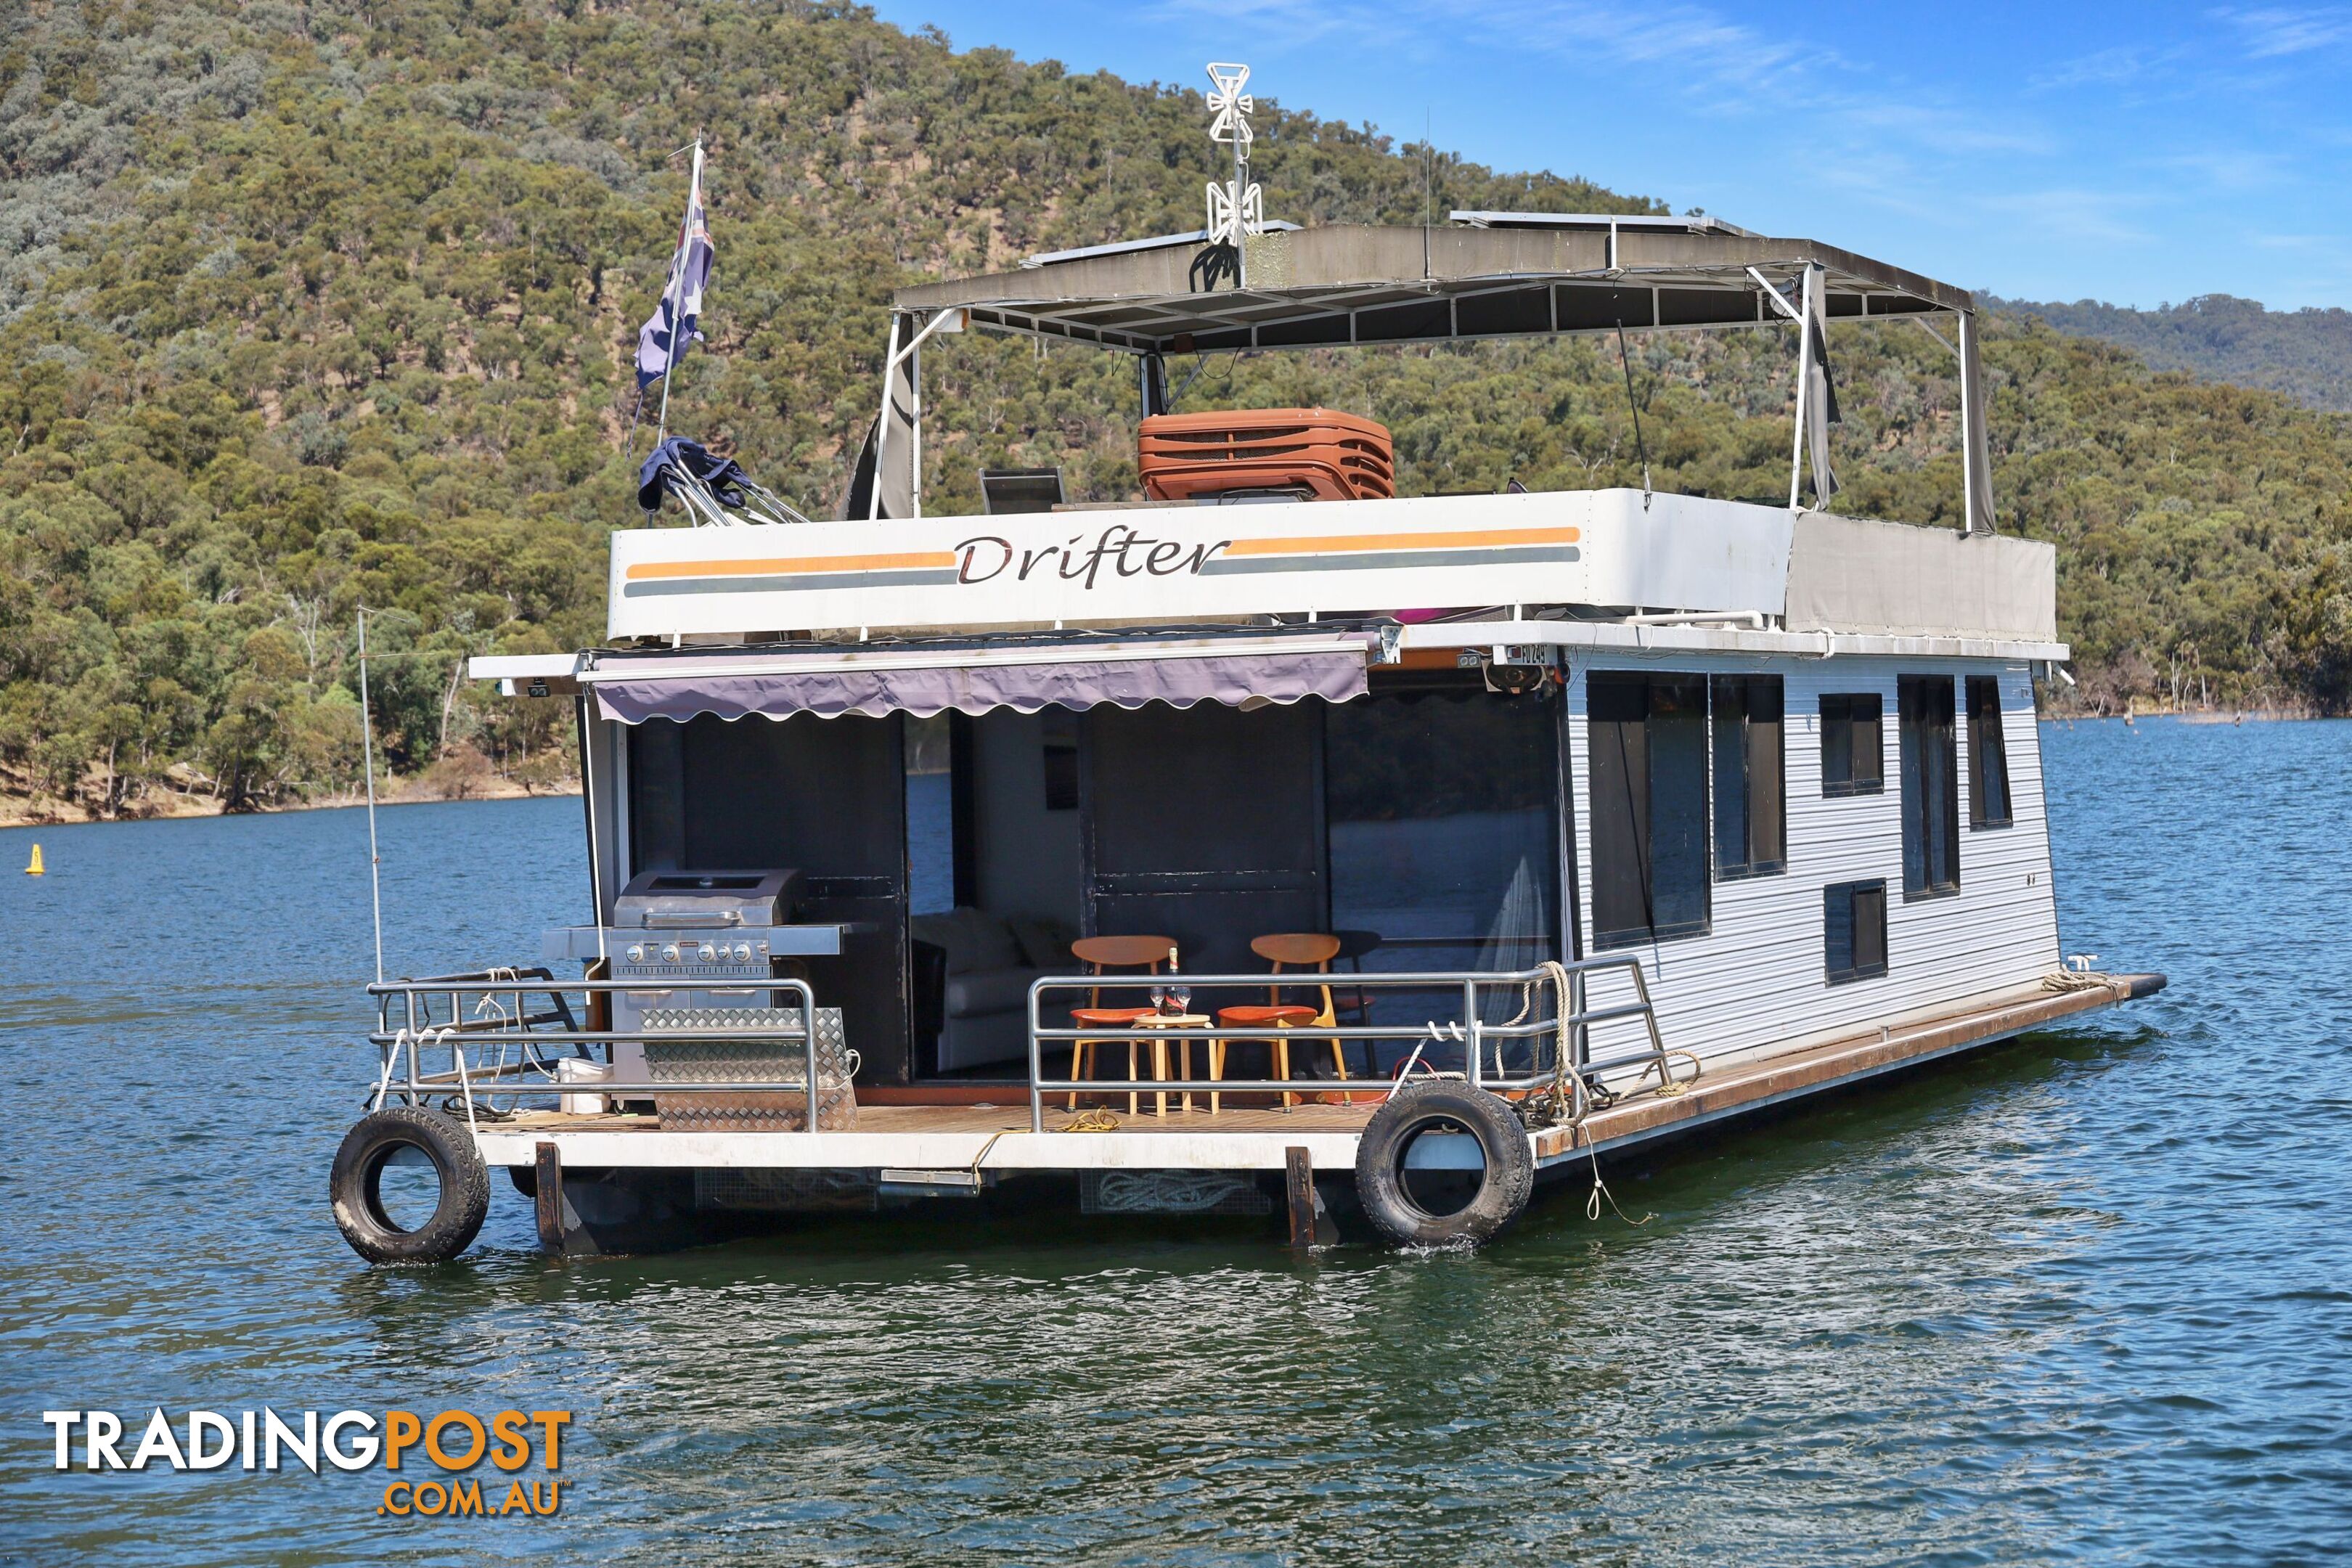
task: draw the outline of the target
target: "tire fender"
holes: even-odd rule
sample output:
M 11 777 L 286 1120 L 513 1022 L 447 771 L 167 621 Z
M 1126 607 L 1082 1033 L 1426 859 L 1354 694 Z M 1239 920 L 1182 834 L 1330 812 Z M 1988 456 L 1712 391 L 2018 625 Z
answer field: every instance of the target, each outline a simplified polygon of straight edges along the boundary
M 335 1220 L 345 1239 L 361 1257 L 373 1263 L 439 1263 L 457 1258 L 476 1239 L 487 1215 L 489 1187 L 488 1169 L 467 1129 L 441 1112 L 415 1107 L 390 1107 L 370 1113 L 348 1131 L 338 1149 L 330 1175 L 330 1195 Z M 381 1178 L 386 1163 L 404 1150 L 420 1151 L 433 1166 L 440 1186 L 434 1214 L 415 1230 L 403 1229 L 387 1213 L 381 1198 Z
M 1534 1160 L 1526 1130 L 1507 1102 L 1498 1097 L 1455 1079 L 1421 1079 L 1400 1089 L 1373 1114 L 1360 1141 L 1356 1166 L 1358 1194 L 1367 1217 L 1391 1242 L 1406 1246 L 1479 1245 L 1502 1231 L 1523 1213 L 1533 1189 Z M 1452 1214 L 1432 1214 L 1415 1202 L 1403 1179 L 1404 1163 L 1412 1142 L 1423 1133 L 1442 1131 L 1460 1131 L 1476 1138 L 1486 1163 L 1481 1185 L 1468 1205 Z

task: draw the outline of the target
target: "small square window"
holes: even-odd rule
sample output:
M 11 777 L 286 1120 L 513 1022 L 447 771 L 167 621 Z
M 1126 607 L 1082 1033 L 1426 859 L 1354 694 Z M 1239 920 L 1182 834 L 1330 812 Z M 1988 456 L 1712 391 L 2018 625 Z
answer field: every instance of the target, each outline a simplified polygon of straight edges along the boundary
M 1883 707 L 1879 693 L 1824 694 L 1820 700 L 1822 794 L 1828 797 L 1882 793 L 1884 788 Z
M 1825 965 L 1827 982 L 1832 985 L 1886 974 L 1887 971 L 1885 912 L 1886 889 L 1883 879 L 1831 885 L 1824 891 Z

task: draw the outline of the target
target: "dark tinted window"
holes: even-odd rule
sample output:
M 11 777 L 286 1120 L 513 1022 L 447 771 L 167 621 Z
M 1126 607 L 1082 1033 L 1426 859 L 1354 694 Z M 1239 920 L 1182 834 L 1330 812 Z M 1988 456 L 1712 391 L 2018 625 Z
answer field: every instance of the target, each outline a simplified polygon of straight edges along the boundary
M 1433 681 L 1418 689 L 1389 689 L 1328 708 L 1325 726 L 1330 926 L 1355 952 L 1335 966 L 1391 972 L 1525 969 L 1559 955 L 1559 702 L 1487 694 L 1473 677 L 1469 682 Z M 1460 1001 L 1392 990 L 1364 991 L 1370 1022 L 1416 1025 Z M 1495 1023 L 1507 1022 L 1517 1005 L 1508 991 L 1496 994 Z M 1383 1062 L 1401 1060 L 1412 1045 L 1397 1041 Z
M 1969 757 L 1970 826 L 1974 828 L 2001 827 L 2013 823 L 1998 678 L 1969 677 L 1966 682 Z
M 1825 964 L 1828 982 L 1832 984 L 1885 974 L 1887 970 L 1885 931 L 1885 884 L 1883 879 L 1832 885 L 1824 890 Z
M 1777 676 L 1717 676 L 1710 680 L 1716 874 L 1726 879 L 1781 872 L 1786 867 L 1785 836 L 1782 678 Z
M 1833 796 L 1879 793 L 1883 788 L 1882 699 L 1877 693 L 1824 694 L 1820 700 L 1823 795 Z
M 1898 694 L 1905 893 L 1913 897 L 1957 891 L 1959 882 L 1958 847 L 1958 764 L 1954 707 L 1954 681 L 1950 677 L 1898 677 Z
M 1589 680 L 1588 710 L 1593 848 L 1594 942 L 1599 947 L 1703 932 L 1707 930 L 1709 852 L 1707 686 L 1704 677 L 1597 672 Z

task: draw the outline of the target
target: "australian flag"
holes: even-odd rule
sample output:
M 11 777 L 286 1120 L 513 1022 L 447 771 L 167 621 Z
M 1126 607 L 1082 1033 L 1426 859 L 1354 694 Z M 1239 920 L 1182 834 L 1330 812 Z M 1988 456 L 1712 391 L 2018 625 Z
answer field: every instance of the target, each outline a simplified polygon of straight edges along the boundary
M 636 353 L 636 381 L 641 389 L 670 370 L 686 343 L 698 339 L 698 320 L 714 254 L 705 218 L 700 182 L 704 156 L 698 142 L 695 147 L 690 197 L 678 244 L 657 310 L 642 326 Z

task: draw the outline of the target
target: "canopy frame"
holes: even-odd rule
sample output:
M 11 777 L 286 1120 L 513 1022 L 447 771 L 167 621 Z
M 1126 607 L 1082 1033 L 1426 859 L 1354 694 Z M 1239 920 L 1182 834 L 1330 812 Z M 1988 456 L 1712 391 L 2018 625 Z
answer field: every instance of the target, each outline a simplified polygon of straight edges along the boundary
M 1815 469 L 1817 505 L 1829 473 L 1815 330 L 1843 321 L 1956 321 L 1961 387 L 1965 533 L 1994 532 L 1976 303 L 1969 291 L 1815 241 L 1758 236 L 1707 217 L 1455 213 L 1459 225 L 1414 227 L 1332 226 L 1248 236 L 1243 283 L 1202 263 L 1213 251 L 1192 236 L 1037 258 L 1013 271 L 910 286 L 894 296 L 882 416 L 872 441 L 878 481 L 854 506 L 866 517 L 921 516 L 919 355 L 908 351 L 935 331 L 973 328 L 1135 354 L 1142 412 L 1165 412 L 1167 354 L 1402 344 L 1654 330 L 1716 331 L 1794 321 L 1801 325 L 1790 505 L 1797 507 L 1809 451 Z

